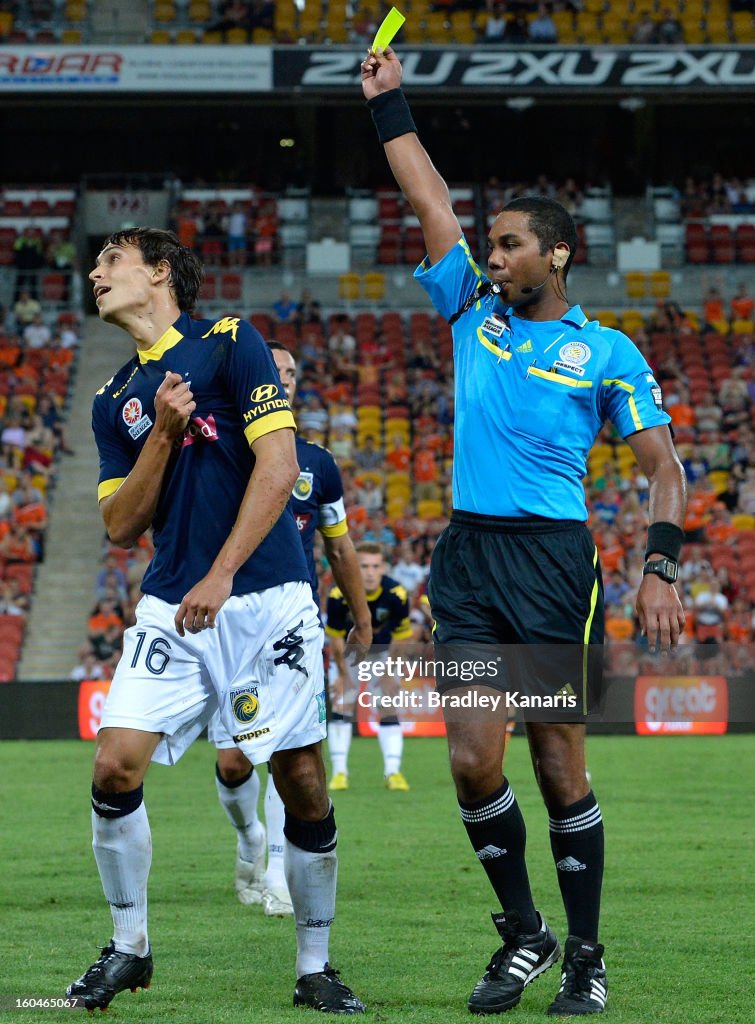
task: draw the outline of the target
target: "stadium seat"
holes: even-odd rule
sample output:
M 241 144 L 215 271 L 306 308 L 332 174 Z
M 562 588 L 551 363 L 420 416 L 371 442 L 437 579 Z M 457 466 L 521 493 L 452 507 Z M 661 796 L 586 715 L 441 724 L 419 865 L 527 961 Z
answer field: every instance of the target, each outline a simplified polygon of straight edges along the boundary
M 222 274 L 221 280 L 220 293 L 223 300 L 231 302 L 239 302 L 242 298 L 242 278 L 241 274 L 235 273 Z
M 339 282 L 339 298 L 351 301 L 359 298 L 360 292 L 360 276 L 352 272 L 339 275 L 338 284 Z
M 169 31 L 164 29 L 156 29 L 151 32 L 149 39 L 149 43 L 152 45 L 170 45 L 173 40 Z
M 206 274 L 199 291 L 199 301 L 213 301 L 216 297 L 216 276 L 212 274 Z
M 155 22 L 162 24 L 166 24 L 174 22 L 177 17 L 177 12 L 175 4 L 169 0 L 157 0 L 154 6 L 153 15 Z
M 212 12 L 209 0 L 191 0 L 188 8 L 187 17 L 190 22 L 200 25 L 206 25 L 212 18 Z
M 379 301 L 385 296 L 385 275 L 380 272 L 367 272 L 362 279 L 362 288 L 364 297 L 369 300 L 374 301 Z
M 65 298 L 66 288 L 66 278 L 64 274 L 60 273 L 50 273 L 43 276 L 41 285 L 42 297 L 45 300 L 51 302 L 61 302 Z
M 7 580 L 14 580 L 22 594 L 31 594 L 33 587 L 33 580 L 34 568 L 33 564 L 18 563 L 7 565 L 4 572 L 4 578 Z
M 669 272 L 664 270 L 657 270 L 650 273 L 650 295 L 655 298 L 668 298 L 671 292 L 671 276 Z
M 422 519 L 440 518 L 443 514 L 443 508 L 442 501 L 438 499 L 421 500 L 417 504 L 417 515 Z

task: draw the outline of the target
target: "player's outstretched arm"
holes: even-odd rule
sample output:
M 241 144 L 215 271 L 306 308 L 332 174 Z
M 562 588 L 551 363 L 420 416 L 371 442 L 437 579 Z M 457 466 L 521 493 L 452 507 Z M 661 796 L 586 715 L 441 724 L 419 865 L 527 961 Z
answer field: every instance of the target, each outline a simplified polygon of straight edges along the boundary
M 100 501 L 100 509 L 109 539 L 118 546 L 128 548 L 134 545 L 141 535 L 151 526 L 161 491 L 164 476 L 176 439 L 182 435 L 196 406 L 192 392 L 179 374 L 166 371 L 164 379 L 156 393 L 155 400 L 156 421 L 133 468 L 116 492 Z
M 252 444 L 255 462 L 236 520 L 226 541 L 207 575 L 192 588 L 184 598 L 175 616 L 175 624 L 179 635 L 184 636 L 184 629 L 195 634 L 206 628 L 213 628 L 217 613 L 231 593 L 234 574 L 244 564 L 277 522 L 287 503 L 299 474 L 293 429 L 281 428 L 258 437 Z
M 653 524 L 668 524 L 664 532 L 678 533 L 680 547 L 686 511 L 686 477 L 671 440 L 671 435 L 664 425 L 641 431 L 627 438 L 639 465 L 649 482 L 649 519 L 650 523 L 648 559 L 671 557 L 674 552 L 653 550 Z M 660 648 L 664 651 L 677 644 L 685 623 L 684 611 L 675 587 L 655 574 L 644 575 L 637 596 L 636 608 L 643 635 L 647 636 L 650 649 L 654 649 L 658 636 Z
M 401 88 L 402 67 L 393 50 L 388 46 L 384 51 L 370 52 L 361 66 L 362 87 L 392 171 L 397 183 L 416 214 L 422 227 L 426 249 L 432 263 L 438 262 L 458 241 L 461 235 L 461 228 L 452 207 L 447 185 L 432 163 L 426 151 L 419 141 L 414 124 Z
M 351 537 L 346 533 L 336 537 L 323 536 L 325 551 L 332 570 L 334 579 L 344 596 L 354 623 L 347 639 L 347 644 L 356 649 L 357 657 L 363 658 L 372 642 L 372 629 L 370 612 L 366 597 L 357 555 Z

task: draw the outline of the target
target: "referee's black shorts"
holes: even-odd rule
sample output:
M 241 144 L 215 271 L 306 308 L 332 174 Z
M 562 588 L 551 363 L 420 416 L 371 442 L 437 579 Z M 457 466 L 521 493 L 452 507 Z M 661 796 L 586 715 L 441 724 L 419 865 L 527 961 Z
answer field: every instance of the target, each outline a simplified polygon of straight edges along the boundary
M 594 704 L 601 686 L 600 651 L 604 634 L 603 588 L 597 550 L 587 525 L 578 521 L 560 521 L 538 517 L 516 518 L 493 517 L 455 510 L 433 553 L 428 593 L 434 623 L 435 646 L 463 649 L 471 645 L 513 645 L 508 661 L 517 666 L 507 674 L 505 667 L 494 687 L 504 690 L 532 684 L 542 692 L 553 692 L 554 683 L 570 687 L 583 698 L 589 691 Z M 584 712 L 587 701 L 580 699 L 580 706 Z M 449 689 L 437 681 L 438 690 Z

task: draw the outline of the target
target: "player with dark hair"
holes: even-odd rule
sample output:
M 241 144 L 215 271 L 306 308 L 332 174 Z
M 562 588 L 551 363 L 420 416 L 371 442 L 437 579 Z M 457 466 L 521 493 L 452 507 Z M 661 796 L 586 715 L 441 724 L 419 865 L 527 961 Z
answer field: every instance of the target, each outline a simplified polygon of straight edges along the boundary
M 284 916 L 294 913 L 284 871 L 283 806 L 270 773 L 265 796 L 265 815 L 267 830 L 267 865 L 265 869 L 264 828 L 256 815 L 260 781 L 249 760 L 224 727 L 217 712 L 209 725 L 209 737 L 217 749 L 216 782 L 220 801 L 238 836 L 235 876 L 237 898 L 244 904 L 261 904 L 266 916 Z M 315 530 L 321 533 L 327 558 L 354 625 L 349 635 L 349 643 L 361 653 L 366 653 L 372 638 L 371 619 L 356 553 L 348 531 L 341 475 L 330 451 L 297 435 L 295 448 L 300 471 L 288 503 L 297 523 L 307 561 L 314 600 L 319 605 L 318 582 L 314 556 Z M 293 406 L 296 389 L 296 361 L 287 348 L 275 341 L 268 343 L 289 403 Z
M 298 475 L 292 414 L 269 350 L 251 324 L 229 317 L 216 321 L 190 319 L 203 272 L 199 260 L 169 232 L 138 227 L 108 238 L 90 275 L 100 319 L 125 329 L 136 345 L 136 355 L 99 390 L 93 404 L 93 428 L 100 458 L 98 497 L 109 539 L 128 548 L 151 526 L 155 551 L 143 580 L 135 625 L 124 633 L 124 649 L 104 709 L 96 746 L 92 792 L 93 849 L 115 931 L 98 960 L 67 990 L 89 1009 L 105 1008 L 120 991 L 148 986 L 154 971 L 147 929 L 147 886 L 151 860 L 150 829 L 143 800 L 143 782 L 150 760 L 173 765 L 219 708 L 224 725 L 252 763 L 269 762 L 285 805 L 288 881 L 296 916 L 297 974 L 294 1003 L 329 1012 L 359 1013 L 365 1008 L 328 964 L 328 938 L 335 907 L 337 833 L 320 750 L 325 730 L 325 699 L 322 674 L 322 630 L 294 517 L 285 506 Z
M 475 263 L 452 208 L 448 188 L 420 143 L 401 85 L 401 64 L 390 48 L 368 56 L 362 66 L 362 87 L 394 176 L 421 223 L 428 256 L 414 274 L 443 316 L 453 325 L 456 406 L 452 521 L 434 549 L 428 590 L 438 644 L 518 644 L 519 656 L 535 666 L 538 652 L 555 644 L 578 664 L 567 685 L 580 694 L 594 679 L 591 646 L 603 643 L 603 601 L 597 551 L 588 530 L 583 485 L 587 455 L 603 423 L 609 418 L 629 444 L 651 485 L 646 569 L 637 597 L 637 613 L 651 645 L 676 645 L 685 620 L 674 585 L 682 542 L 686 497 L 684 473 L 673 447 L 659 388 L 646 362 L 627 336 L 593 322 L 566 299 L 566 277 L 576 250 L 576 233 L 569 214 L 552 200 L 518 199 L 504 207 L 488 232 L 488 275 Z M 525 860 L 525 825 L 512 790 L 502 773 L 503 735 L 499 721 L 450 720 L 447 726 L 451 767 L 464 826 L 503 910 L 492 917 L 503 943 L 469 998 L 469 1010 L 482 1014 L 504 1012 L 517 1004 L 525 987 L 560 958 L 560 943 L 534 906 Z M 569 928 L 560 990 L 547 1012 L 556 1015 L 599 1013 L 605 1008 L 607 985 L 598 928 L 603 868 L 603 827 L 600 809 L 585 775 L 583 702 L 576 721 L 527 721 L 527 733 L 536 777 L 550 818 L 550 840 Z M 516 689 L 506 664 L 492 684 L 503 690 Z
M 329 593 L 327 603 L 327 620 L 325 630 L 329 640 L 333 669 L 331 688 L 331 719 L 328 726 L 328 744 L 332 767 L 331 792 L 349 789 L 348 756 L 354 722 L 358 685 L 353 675 L 354 667 L 348 664 L 347 643 L 351 643 L 352 620 L 347 596 L 337 585 Z M 363 540 L 355 546 L 372 624 L 373 644 L 378 649 L 372 653 L 371 660 L 387 661 L 396 644 L 411 640 L 413 635 L 409 614 L 408 596 L 404 587 L 387 574 L 382 545 Z M 393 791 L 408 791 L 410 787 L 401 769 L 403 749 L 403 731 L 396 712 L 381 712 L 378 736 L 384 763 L 384 779 L 386 788 Z M 384 695 L 395 696 L 400 682 L 381 675 L 379 684 Z

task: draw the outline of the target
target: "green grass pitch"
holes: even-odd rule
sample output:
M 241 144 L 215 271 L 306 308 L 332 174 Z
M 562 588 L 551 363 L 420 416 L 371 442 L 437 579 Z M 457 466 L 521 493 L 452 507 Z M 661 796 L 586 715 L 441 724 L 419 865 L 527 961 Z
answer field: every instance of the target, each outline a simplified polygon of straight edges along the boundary
M 606 824 L 607 857 L 602 928 L 610 988 L 606 1019 L 618 1024 L 750 1024 L 753 1018 L 753 736 L 716 738 L 595 737 L 588 742 L 588 761 Z M 489 914 L 495 903 L 458 818 L 443 740 L 411 740 L 406 743 L 405 771 L 413 787 L 409 793 L 387 792 L 382 784 L 380 755 L 374 740 L 357 740 L 352 747 L 350 792 L 336 794 L 340 862 L 338 915 L 332 932 L 331 959 L 367 1004 L 370 1019 L 391 1024 L 450 1024 L 470 1020 L 465 1001 L 497 945 Z M 234 836 L 216 799 L 211 746 L 200 741 L 174 769 L 152 767 L 145 788 L 155 847 L 149 905 L 156 974 L 150 991 L 118 995 L 108 1013 L 115 1022 L 290 1022 L 314 1019 L 310 1010 L 293 1009 L 294 939 L 291 919 L 266 919 L 259 909 L 240 906 L 233 895 Z M 112 933 L 90 847 L 89 774 L 93 745 L 73 742 L 0 743 L 0 1021 L 70 1021 L 70 1010 L 8 1010 L 9 997 L 57 996 L 97 955 Z M 535 789 L 524 738 L 513 737 L 506 766 L 527 822 L 530 872 L 535 900 L 563 941 L 566 927 L 548 842 L 547 817 Z M 540 1022 L 559 985 L 558 968 L 536 980 L 506 1021 Z

